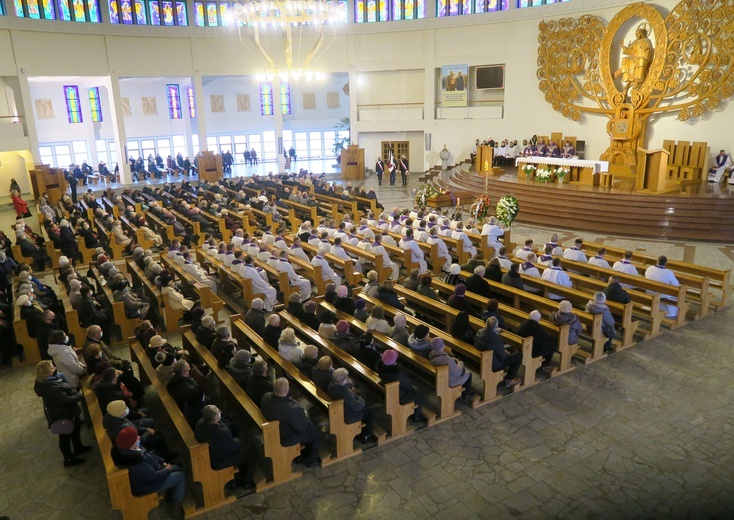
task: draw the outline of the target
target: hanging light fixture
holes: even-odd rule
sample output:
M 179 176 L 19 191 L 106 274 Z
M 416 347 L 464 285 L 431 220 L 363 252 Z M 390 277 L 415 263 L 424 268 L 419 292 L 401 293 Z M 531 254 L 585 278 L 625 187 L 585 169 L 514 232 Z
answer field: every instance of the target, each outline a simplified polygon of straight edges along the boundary
M 271 80 L 278 77 L 284 81 L 304 79 L 308 81 L 325 79 L 327 74 L 321 69 L 313 66 L 317 54 L 323 45 L 325 28 L 333 26 L 346 20 L 346 2 L 339 2 L 332 0 L 272 0 L 248 0 L 234 4 L 232 9 L 239 26 L 250 27 L 249 36 L 267 64 L 264 69 L 257 71 L 255 77 L 258 81 Z M 283 40 L 285 59 L 285 66 L 278 66 L 261 44 L 261 33 L 268 34 L 271 30 L 275 33 L 279 33 Z M 316 41 L 301 65 L 294 65 L 293 38 L 293 31 L 298 31 L 299 41 L 305 32 L 315 35 Z

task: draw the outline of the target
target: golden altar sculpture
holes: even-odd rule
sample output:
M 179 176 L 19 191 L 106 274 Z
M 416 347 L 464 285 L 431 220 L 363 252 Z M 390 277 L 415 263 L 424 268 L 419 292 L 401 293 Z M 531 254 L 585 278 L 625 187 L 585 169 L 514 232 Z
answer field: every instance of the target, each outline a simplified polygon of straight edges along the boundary
M 608 117 L 607 130 L 611 143 L 600 159 L 610 162 L 610 172 L 617 178 L 634 178 L 645 173 L 638 170 L 638 149 L 645 149 L 646 126 L 651 115 L 674 112 L 680 122 L 695 119 L 716 108 L 734 93 L 734 8 L 729 0 L 683 0 L 664 18 L 660 8 L 650 4 L 636 3 L 627 6 L 617 13 L 608 24 L 599 17 L 586 15 L 577 19 L 569 18 L 540 22 L 538 69 L 539 88 L 554 109 L 574 121 L 581 121 L 583 114 L 598 114 Z M 630 26 L 635 27 L 635 39 L 626 44 L 624 40 Z

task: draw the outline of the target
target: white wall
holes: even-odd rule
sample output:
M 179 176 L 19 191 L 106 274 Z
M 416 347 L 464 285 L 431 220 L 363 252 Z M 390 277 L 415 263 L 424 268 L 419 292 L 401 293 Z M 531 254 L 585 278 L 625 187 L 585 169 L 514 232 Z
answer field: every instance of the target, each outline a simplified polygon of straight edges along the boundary
M 628 2 L 624 0 L 574 0 L 568 3 L 482 15 L 375 24 L 349 25 L 328 38 L 318 65 L 333 73 L 348 73 L 354 81 L 362 75 L 369 80 L 365 86 L 351 85 L 352 98 L 341 97 L 344 108 L 349 102 L 353 133 L 359 141 L 374 142 L 379 134 L 395 140 L 404 132 L 417 135 L 432 133 L 433 151 L 413 157 L 422 146 L 411 147 L 413 169 L 439 164 L 438 151 L 444 143 L 456 159 L 466 158 L 475 138 L 489 136 L 520 140 L 528 135 L 562 132 L 587 142 L 587 157 L 598 157 L 610 143 L 605 131 L 606 117 L 590 115 L 578 124 L 562 117 L 542 98 L 536 76 L 539 21 L 594 14 L 608 22 Z M 0 76 L 139 76 L 153 71 L 161 76 L 208 77 L 215 76 L 251 76 L 262 64 L 245 36 L 243 45 L 231 29 L 111 27 L 107 25 L 72 24 L 19 20 L 7 16 L 0 19 Z M 478 65 L 502 63 L 507 64 L 503 119 L 435 120 L 435 70 L 442 65 L 455 63 Z M 681 123 L 666 115 L 649 126 L 648 147 L 659 147 L 664 139 L 707 141 L 712 150 L 732 149 L 727 126 L 734 112 L 727 102 L 721 108 L 697 122 Z M 424 102 L 424 120 L 404 125 L 361 123 L 356 120 L 357 105 L 375 102 Z M 164 89 L 157 95 L 161 117 L 124 120 L 130 138 L 164 130 L 166 134 L 179 133 L 177 124 L 167 120 Z M 231 119 L 207 113 L 207 130 L 212 133 L 250 125 L 268 125 L 240 114 Z M 299 88 L 293 88 L 295 114 L 283 127 L 311 126 L 311 114 L 299 112 Z M 134 110 L 144 89 L 123 86 L 123 95 L 131 97 Z M 274 39 L 265 37 L 263 43 L 277 61 L 281 59 Z M 244 88 L 235 84 L 218 86 L 216 81 L 205 86 L 205 91 Z M 250 91 L 252 112 L 259 115 L 257 93 Z M 669 11 L 679 0 L 661 0 L 656 3 Z M 39 136 L 58 131 L 39 122 Z M 312 39 L 305 38 L 302 49 L 309 49 Z M 334 91 L 341 91 L 342 82 L 335 82 Z M 225 101 L 228 107 L 235 101 L 229 96 Z M 368 158 L 375 155 L 375 150 L 366 150 Z

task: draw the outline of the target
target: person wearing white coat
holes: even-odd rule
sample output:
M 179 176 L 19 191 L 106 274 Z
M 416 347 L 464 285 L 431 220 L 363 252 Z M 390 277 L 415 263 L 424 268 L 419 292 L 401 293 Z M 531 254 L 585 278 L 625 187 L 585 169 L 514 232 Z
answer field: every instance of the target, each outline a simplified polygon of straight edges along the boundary
M 210 288 L 214 294 L 217 294 L 217 282 L 212 278 L 208 276 L 207 272 L 191 260 L 191 253 L 187 251 L 184 254 L 184 270 L 192 275 L 195 280 Z
M 667 256 L 659 256 L 657 265 L 649 266 L 646 270 L 644 278 L 677 287 L 681 286 L 673 271 L 666 268 L 667 262 Z M 665 295 L 661 295 L 660 309 L 666 313 L 666 318 L 676 318 L 678 315 L 678 309 L 677 305 L 670 302 L 678 302 L 676 297 Z M 655 291 L 647 291 L 648 293 L 655 294 Z
M 319 247 L 316 255 L 312 259 L 310 263 L 315 267 L 320 265 L 321 269 L 322 278 L 325 282 L 328 280 L 332 281 L 337 286 L 341 285 L 341 276 L 334 272 L 329 263 L 325 258 L 326 251 L 323 247 Z
M 341 244 L 342 242 L 338 236 L 334 238 L 334 243 L 331 250 L 331 254 L 339 258 L 346 260 L 352 260 L 352 267 L 355 273 L 363 274 L 363 269 L 362 265 L 359 261 L 352 258 L 344 249 Z
M 611 267 L 605 258 L 606 250 L 604 247 L 598 249 L 597 255 L 593 256 L 588 259 L 588 264 L 598 267 L 606 269 L 611 269 Z
M 501 245 L 499 241 L 499 237 L 504 235 L 505 231 L 498 225 L 498 221 L 496 217 L 490 217 L 488 222 L 484 224 L 481 231 L 481 235 L 487 237 L 487 246 L 494 249 L 493 256 L 496 256 L 498 250 Z
M 264 295 L 264 307 L 266 312 L 271 312 L 277 303 L 277 291 L 268 283 L 267 276 L 265 272 L 256 268 L 253 264 L 253 259 L 249 255 L 245 258 L 241 273 L 243 278 L 251 280 L 252 290 L 254 294 L 260 293 Z
M 463 250 L 465 253 L 469 253 L 471 259 L 477 255 L 477 250 L 468 236 L 464 230 L 464 225 L 462 221 L 456 224 L 456 229 L 451 236 L 458 241 L 463 241 Z
M 399 276 L 399 272 L 401 264 L 397 262 L 393 262 L 382 244 L 381 245 L 382 235 L 374 236 L 374 241 L 371 245 L 369 250 L 376 256 L 381 255 L 383 258 L 383 267 L 388 267 L 392 269 L 392 279 L 397 280 Z M 402 245 L 402 239 L 401 242 Z
M 444 241 L 438 236 L 438 227 L 436 225 L 430 229 L 430 235 L 427 243 L 430 245 L 437 244 L 437 255 L 439 259 L 444 261 L 441 267 L 442 271 L 448 272 L 452 262 L 452 258 Z
M 179 310 L 190 311 L 194 305 L 194 301 L 185 298 L 175 287 L 176 283 L 175 280 L 171 280 L 168 285 L 161 289 L 161 295 L 168 295 L 168 303 L 171 310 Z
M 423 274 L 427 272 L 427 263 L 425 260 L 425 256 L 418 243 L 413 237 L 413 230 L 410 228 L 406 228 L 406 236 L 400 241 L 399 245 L 403 250 L 411 249 L 411 259 L 413 263 L 418 263 L 419 267 L 419 274 Z
M 84 363 L 80 361 L 75 351 L 69 344 L 69 338 L 63 331 L 57 330 L 52 333 L 49 337 L 49 342 L 48 353 L 52 358 L 59 372 L 63 374 L 71 387 L 76 389 L 80 387 L 80 376 L 87 373 L 87 368 Z
M 571 288 L 573 284 L 568 274 L 564 272 L 560 265 L 561 262 L 560 258 L 553 258 L 552 267 L 545 269 L 541 278 L 547 281 L 561 286 Z M 557 300 L 563 300 L 562 296 L 554 294 L 549 294 L 549 298 Z
M 311 283 L 310 281 L 298 275 L 287 258 L 287 251 L 281 251 L 279 260 L 278 260 L 276 268 L 280 272 L 286 272 L 288 275 L 290 285 L 298 287 L 302 303 L 310 298 L 312 290 Z
M 632 264 L 631 260 L 634 254 L 628 250 L 624 252 L 624 258 L 614 263 L 612 267 L 613 270 L 619 272 L 632 276 L 640 276 L 636 266 Z M 635 287 L 633 285 L 625 284 L 621 284 L 623 288 L 627 289 Z
M 563 257 L 565 259 L 582 263 L 587 263 L 587 258 L 581 249 L 583 243 L 582 239 L 575 239 L 575 245 L 571 247 L 564 250 Z

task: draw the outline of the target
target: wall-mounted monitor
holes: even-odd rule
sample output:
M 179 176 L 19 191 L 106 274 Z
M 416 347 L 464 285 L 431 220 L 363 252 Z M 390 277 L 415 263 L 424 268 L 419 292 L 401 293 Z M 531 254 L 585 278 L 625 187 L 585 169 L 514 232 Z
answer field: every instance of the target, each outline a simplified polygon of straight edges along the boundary
M 492 89 L 504 89 L 505 65 L 493 65 L 489 66 L 477 66 L 475 70 L 475 86 L 477 90 Z

